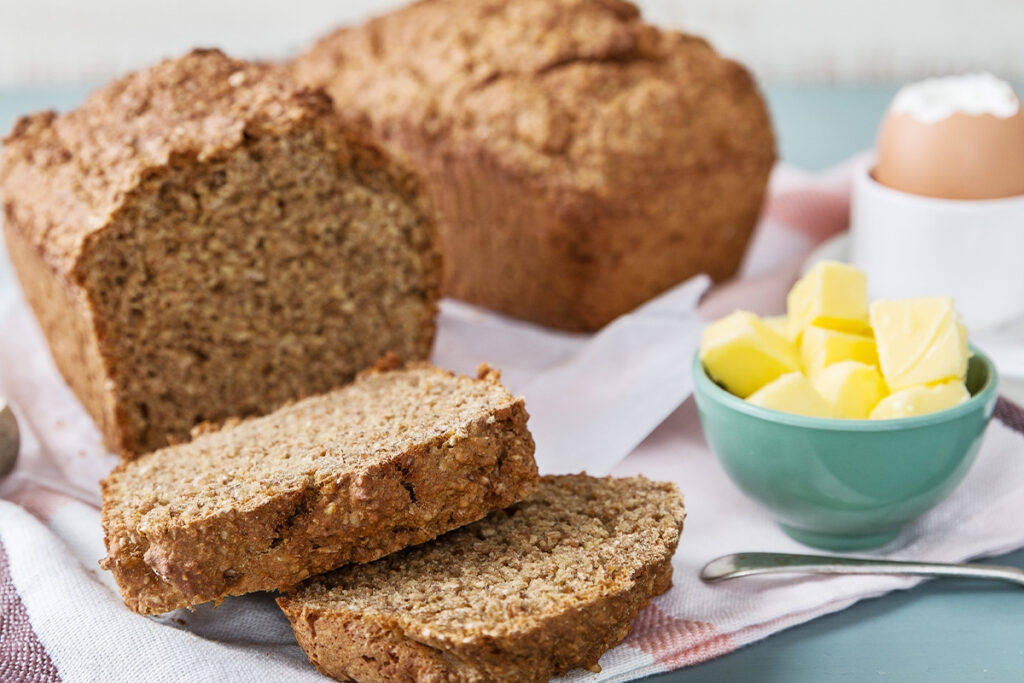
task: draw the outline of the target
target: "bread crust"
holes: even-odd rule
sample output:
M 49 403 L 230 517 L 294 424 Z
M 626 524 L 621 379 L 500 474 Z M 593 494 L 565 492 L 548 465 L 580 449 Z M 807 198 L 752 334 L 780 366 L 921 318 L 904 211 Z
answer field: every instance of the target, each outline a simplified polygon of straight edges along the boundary
M 537 479 L 533 442 L 526 425 L 527 415 L 521 398 L 508 401 L 459 426 L 453 433 L 438 433 L 406 449 L 375 457 L 371 464 L 338 471 L 312 468 L 306 476 L 270 487 L 252 506 L 244 500 L 229 500 L 214 512 L 183 520 L 171 507 L 154 514 L 152 501 L 135 499 L 128 477 L 144 475 L 152 460 L 176 458 L 175 448 L 198 453 L 212 436 L 232 437 L 229 432 L 247 426 L 278 430 L 275 414 L 224 427 L 185 445 L 154 452 L 117 467 L 103 482 L 103 523 L 107 555 L 100 566 L 113 572 L 125 603 L 136 612 L 154 614 L 255 591 L 287 588 L 306 578 L 350 562 L 368 562 L 410 545 L 421 543 L 513 503 L 530 493 Z M 238 446 L 258 452 L 264 444 L 246 441 Z M 225 488 L 233 477 L 246 477 L 244 472 L 225 471 Z M 489 374 L 483 381 L 497 385 L 497 378 Z M 303 401 L 287 408 L 301 410 Z M 309 400 L 331 401 L 329 396 Z
M 9 214 L 3 224 L 8 253 L 26 298 L 50 346 L 51 354 L 59 370 L 97 425 L 109 444 L 114 443 L 110 437 L 119 432 L 115 417 L 113 395 L 106 386 L 106 369 L 92 320 L 92 312 L 75 290 L 54 276 L 38 246 L 28 241 Z
M 482 683 L 486 681 L 529 682 L 541 683 L 577 667 L 597 669 L 600 656 L 625 638 L 637 613 L 671 586 L 672 560 L 685 514 L 677 491 L 674 502 L 665 505 L 664 529 L 650 529 L 658 551 L 646 554 L 631 569 L 627 580 L 600 588 L 584 587 L 590 597 L 569 610 L 525 616 L 528 625 L 497 629 L 480 615 L 465 615 L 465 625 L 453 631 L 437 631 L 426 625 L 417 626 L 414 616 L 406 620 L 379 609 L 360 610 L 320 599 L 321 593 L 302 588 L 313 584 L 332 586 L 330 576 L 312 579 L 292 594 L 277 600 L 291 622 L 298 641 L 319 671 L 334 678 L 369 683 L 383 682 Z M 542 488 L 560 480 L 579 482 L 579 477 L 541 477 Z M 469 562 L 466 555 L 452 556 L 451 563 Z M 567 541 L 585 543 L 583 538 Z M 520 557 L 525 564 L 532 558 Z M 544 527 L 535 529 L 542 536 Z M 433 544 L 444 543 L 444 536 Z M 486 519 L 475 526 L 487 525 Z
M 328 35 L 290 65 L 300 81 L 324 88 L 345 105 L 342 115 L 367 127 L 385 146 L 421 166 L 439 214 L 442 246 L 448 265 L 443 289 L 447 294 L 543 324 L 573 330 L 593 330 L 684 279 L 704 271 L 719 281 L 735 273 L 758 217 L 776 150 L 767 110 L 747 70 L 715 53 L 703 39 L 646 25 L 632 3 L 609 0 L 429 0 Z

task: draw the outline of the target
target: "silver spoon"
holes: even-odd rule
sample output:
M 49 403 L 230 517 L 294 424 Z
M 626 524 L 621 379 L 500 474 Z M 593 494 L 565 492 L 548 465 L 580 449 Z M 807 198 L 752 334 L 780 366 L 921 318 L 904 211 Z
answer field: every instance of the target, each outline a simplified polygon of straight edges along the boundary
M 14 469 L 18 455 L 20 438 L 18 425 L 14 415 L 5 399 L 0 396 L 0 478 L 5 477 Z
M 1015 567 L 979 564 L 964 564 L 911 562 L 827 556 L 771 553 L 740 553 L 720 557 L 708 563 L 701 571 L 701 579 L 709 584 L 740 577 L 767 574 L 798 572 L 817 574 L 849 574 L 904 575 L 989 579 L 1007 581 L 1024 586 L 1024 570 Z

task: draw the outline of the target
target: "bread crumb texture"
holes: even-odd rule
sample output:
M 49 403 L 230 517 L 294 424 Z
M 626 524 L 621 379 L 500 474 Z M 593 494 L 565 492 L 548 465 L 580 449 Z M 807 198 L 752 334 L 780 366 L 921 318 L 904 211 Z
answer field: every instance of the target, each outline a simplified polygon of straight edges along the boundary
M 416 3 L 353 28 L 342 28 L 328 35 L 290 65 L 299 81 L 326 88 L 343 107 L 340 114 L 425 169 L 428 188 L 440 214 L 446 293 L 545 324 L 570 329 L 595 329 L 681 280 L 703 271 L 720 280 L 735 272 L 755 224 L 776 152 L 767 108 L 745 68 L 717 54 L 703 39 L 646 24 L 633 4 L 619 0 L 434 0 Z
M 637 612 L 671 585 L 671 563 L 686 514 L 676 486 L 637 478 L 620 479 L 577 476 L 542 477 L 537 490 L 524 501 L 425 544 L 390 555 L 371 564 L 347 567 L 303 582 L 293 594 L 278 599 L 312 663 L 328 676 L 361 682 L 392 681 L 543 681 L 577 667 L 595 667 L 601 654 L 624 639 Z
M 103 483 L 103 524 L 108 555 L 101 564 L 113 572 L 127 605 L 140 613 L 159 613 L 247 592 L 283 588 L 348 562 L 366 562 L 471 522 L 523 498 L 534 486 L 537 474 L 524 405 L 499 385 L 495 372 L 476 380 L 421 365 L 403 369 L 368 372 L 346 388 L 291 404 L 267 416 L 249 419 L 196 437 L 192 442 L 156 451 L 120 465 Z
M 56 364 L 100 427 L 108 447 L 128 457 L 186 439 L 194 424 L 241 415 L 264 414 L 289 400 L 329 390 L 349 380 L 388 350 L 405 360 L 426 358 L 432 343 L 441 269 L 432 210 L 413 176 L 340 122 L 324 92 L 299 87 L 279 68 L 230 59 L 217 50 L 198 50 L 117 80 L 90 96 L 79 109 L 60 115 L 48 111 L 20 119 L 6 140 L 0 159 L 6 237 L 16 272 L 49 342 Z

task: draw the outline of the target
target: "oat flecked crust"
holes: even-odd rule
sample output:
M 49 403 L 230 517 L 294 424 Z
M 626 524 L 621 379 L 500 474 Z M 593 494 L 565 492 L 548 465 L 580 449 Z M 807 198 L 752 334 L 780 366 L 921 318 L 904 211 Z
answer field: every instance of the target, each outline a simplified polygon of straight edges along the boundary
M 671 585 L 672 561 L 686 513 L 676 486 L 639 478 L 621 479 L 574 476 L 542 477 L 538 488 L 527 500 L 423 545 L 407 549 L 367 565 L 347 567 L 303 583 L 293 594 L 278 599 L 310 661 L 322 672 L 337 679 L 363 683 L 392 682 L 482 683 L 489 681 L 542 683 L 575 667 L 596 668 L 600 655 L 626 638 L 636 613 Z
M 537 476 L 524 403 L 501 387 L 497 373 L 483 366 L 478 380 L 422 365 L 400 369 L 379 369 L 363 374 L 355 383 L 330 393 L 296 402 L 264 417 L 248 419 L 196 437 L 192 442 L 156 451 L 120 465 L 103 483 L 103 525 L 108 556 L 100 564 L 113 572 L 126 604 L 138 613 L 155 614 L 249 592 L 290 587 L 308 577 L 353 562 L 367 562 L 471 522 L 521 499 L 533 489 Z
M 775 156 L 774 138 L 767 109 L 750 74 L 740 65 L 719 55 L 701 38 L 648 25 L 633 4 L 619 0 L 430 0 L 411 4 L 361 25 L 330 32 L 290 65 L 298 80 L 328 89 L 346 118 L 364 125 L 386 147 L 413 160 L 421 169 L 439 215 L 439 228 L 445 261 L 444 290 L 447 294 L 546 325 L 575 330 L 594 330 L 689 276 L 706 272 L 719 281 L 735 273 L 756 223 Z

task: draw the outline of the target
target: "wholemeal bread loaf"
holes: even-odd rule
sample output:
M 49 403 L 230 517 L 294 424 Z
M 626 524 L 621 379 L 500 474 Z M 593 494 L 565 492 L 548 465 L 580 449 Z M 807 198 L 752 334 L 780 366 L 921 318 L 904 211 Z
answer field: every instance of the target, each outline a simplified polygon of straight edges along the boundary
M 637 612 L 671 585 L 671 562 L 683 524 L 684 508 L 676 487 L 641 479 L 600 479 L 580 475 L 542 478 L 537 490 L 526 501 L 427 543 L 389 556 L 371 564 L 347 567 L 303 583 L 294 594 L 278 599 L 310 661 L 324 674 L 361 683 L 423 681 L 466 682 L 544 682 L 575 667 L 596 667 L 600 655 L 624 639 Z
M 295 397 L 322 392 L 349 380 L 388 350 L 407 360 L 426 358 L 432 342 L 440 266 L 431 209 L 412 177 L 375 148 L 340 126 L 327 95 L 295 86 L 278 69 L 236 61 L 206 49 L 119 79 L 91 96 L 80 109 L 60 116 L 48 111 L 21 119 L 5 142 L 0 163 L 6 239 L 24 291 L 48 339 L 55 362 L 100 427 L 108 447 L 128 456 L 186 438 L 194 424 L 238 415 L 262 414 Z
M 471 522 L 523 498 L 533 487 L 537 477 L 524 403 L 501 387 L 497 374 L 483 366 L 479 380 L 423 366 L 369 372 L 347 387 L 289 405 L 267 416 L 249 419 L 197 437 L 189 443 L 156 451 L 122 464 L 103 482 L 103 524 L 107 554 L 101 565 L 113 572 L 127 606 L 140 613 L 159 613 L 247 592 L 281 588 L 349 562 L 366 562 Z
M 687 277 L 704 271 L 721 280 L 735 272 L 758 216 L 774 156 L 773 134 L 766 108 L 749 74 L 739 65 L 718 55 L 704 40 L 644 24 L 635 6 L 620 0 L 425 0 L 355 28 L 344 28 L 325 37 L 291 65 L 299 81 L 324 87 L 343 105 L 341 115 L 368 128 L 384 145 L 419 164 L 438 210 L 448 294 L 547 325 L 576 330 L 593 330 Z

